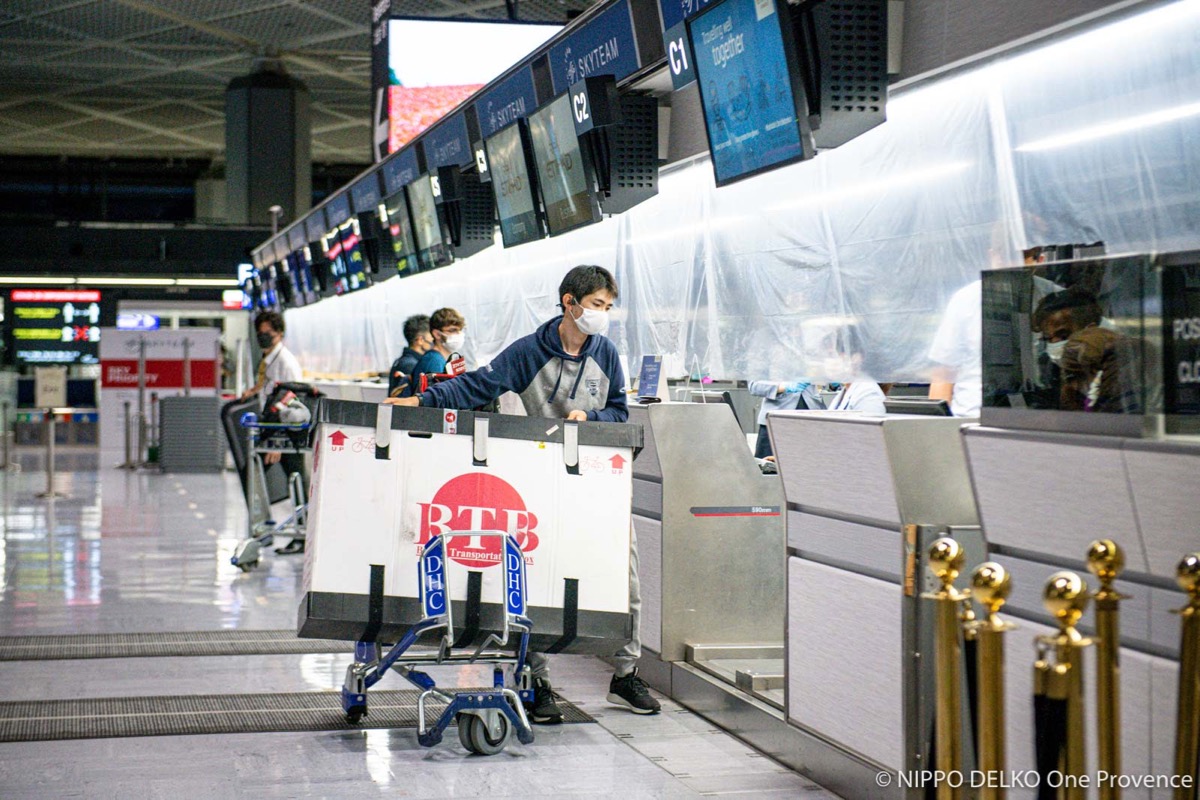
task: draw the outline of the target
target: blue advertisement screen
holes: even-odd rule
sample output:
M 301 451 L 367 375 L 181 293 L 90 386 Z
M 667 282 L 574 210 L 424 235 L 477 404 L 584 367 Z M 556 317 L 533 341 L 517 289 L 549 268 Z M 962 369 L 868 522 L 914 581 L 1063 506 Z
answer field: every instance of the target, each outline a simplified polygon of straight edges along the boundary
M 718 185 L 774 166 L 803 158 L 804 152 L 778 12 L 775 0 L 723 0 L 688 22 L 716 180 Z

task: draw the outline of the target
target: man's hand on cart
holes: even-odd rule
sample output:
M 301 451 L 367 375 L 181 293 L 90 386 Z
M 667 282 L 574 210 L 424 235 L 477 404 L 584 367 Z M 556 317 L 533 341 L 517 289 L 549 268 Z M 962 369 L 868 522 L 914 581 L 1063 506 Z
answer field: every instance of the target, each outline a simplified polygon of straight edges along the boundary
M 270 452 L 263 454 L 263 463 L 269 466 L 280 462 L 282 457 L 282 453 L 276 452 Z
M 419 398 L 415 396 L 411 397 L 405 397 L 401 398 L 397 397 L 392 397 L 386 398 L 383 402 L 383 404 L 388 405 L 405 406 L 414 407 L 419 406 Z
M 573 410 L 568 413 L 566 420 L 569 421 L 587 421 L 587 412 L 580 410 Z

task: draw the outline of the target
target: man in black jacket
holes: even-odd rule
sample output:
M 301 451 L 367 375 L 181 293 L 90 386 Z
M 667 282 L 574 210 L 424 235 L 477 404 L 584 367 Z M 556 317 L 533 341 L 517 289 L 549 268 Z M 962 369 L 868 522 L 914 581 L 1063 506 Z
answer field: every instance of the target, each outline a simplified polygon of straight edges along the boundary
M 432 347 L 433 342 L 430 329 L 430 318 L 425 315 L 413 315 L 405 321 L 403 330 L 407 345 L 402 354 L 391 366 L 389 373 L 388 397 L 399 397 L 404 395 L 415 367 L 422 355 Z

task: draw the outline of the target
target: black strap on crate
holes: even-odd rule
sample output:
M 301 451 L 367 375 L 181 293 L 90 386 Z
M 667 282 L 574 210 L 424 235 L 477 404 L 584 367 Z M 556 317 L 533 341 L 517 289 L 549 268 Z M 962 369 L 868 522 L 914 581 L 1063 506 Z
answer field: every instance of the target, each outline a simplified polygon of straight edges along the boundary
M 561 637 L 544 651 L 549 654 L 558 653 L 566 649 L 577 637 L 578 625 L 579 580 L 574 578 L 564 578 L 563 632 Z
M 370 576 L 368 606 L 368 622 L 358 640 L 363 642 L 372 643 L 376 641 L 383 622 L 385 569 L 383 565 L 371 564 L 370 569 Z
M 467 576 L 467 592 L 464 625 L 460 635 L 453 645 L 455 647 L 466 647 L 474 641 L 479 633 L 481 626 L 482 584 L 483 575 L 482 571 L 470 570 Z

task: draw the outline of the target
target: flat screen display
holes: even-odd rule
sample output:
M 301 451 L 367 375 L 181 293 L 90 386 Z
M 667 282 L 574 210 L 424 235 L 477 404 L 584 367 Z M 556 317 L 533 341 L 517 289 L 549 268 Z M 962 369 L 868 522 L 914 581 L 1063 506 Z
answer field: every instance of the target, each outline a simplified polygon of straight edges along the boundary
M 337 227 L 324 236 L 321 243 L 326 257 L 329 263 L 328 271 L 330 287 L 333 294 L 340 295 L 350 292 L 347 268 L 343 245 Z
M 1046 410 L 1095 414 L 1144 414 L 1147 408 L 1143 366 L 1148 337 L 1143 310 L 1143 298 L 1150 269 L 1147 256 L 1134 256 L 1050 263 L 1029 268 L 985 271 L 982 278 L 983 409 Z
M 721 0 L 687 21 L 716 181 L 720 185 L 811 156 L 807 118 L 807 104 L 788 57 L 777 0 Z M 797 115 L 797 108 L 805 109 L 804 114 Z
M 404 192 L 400 191 L 385 200 L 383 211 L 380 218 L 383 229 L 383 242 L 381 248 L 385 258 L 390 258 L 396 269 L 402 275 L 418 272 L 417 252 L 408 205 Z
M 417 180 L 405 187 L 409 204 L 420 266 L 425 269 L 448 264 L 451 258 L 443 237 L 429 175 L 420 175 Z
M 347 289 L 352 292 L 365 288 L 371 284 L 367 275 L 368 266 L 365 259 L 360 224 L 356 218 L 352 218 L 340 226 L 338 230 L 342 246 L 342 256 L 345 262 Z
M 561 29 L 560 25 L 497 23 L 403 19 L 394 19 L 388 24 L 389 100 L 389 152 L 395 152 L 478 90 L 535 50 Z
M 485 141 L 489 168 L 492 174 L 492 183 L 504 246 L 511 247 L 541 238 L 542 230 L 529 165 L 529 156 L 522 130 L 522 124 L 518 123 L 499 132 Z
M 12 289 L 8 296 L 8 330 L 11 337 L 11 350 L 18 364 L 94 364 L 99 362 L 99 344 L 102 326 L 113 324 L 103 308 L 102 293 L 97 290 Z
M 568 95 L 563 95 L 529 116 L 529 127 L 538 182 L 544 205 L 549 233 L 554 235 L 600 220 L 600 210 L 597 197 L 592 190 L 590 173 L 576 133 Z

